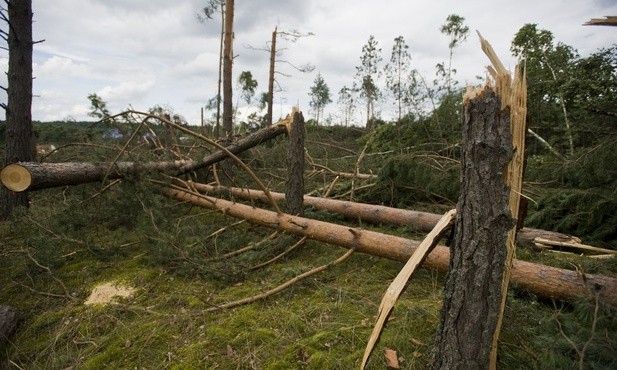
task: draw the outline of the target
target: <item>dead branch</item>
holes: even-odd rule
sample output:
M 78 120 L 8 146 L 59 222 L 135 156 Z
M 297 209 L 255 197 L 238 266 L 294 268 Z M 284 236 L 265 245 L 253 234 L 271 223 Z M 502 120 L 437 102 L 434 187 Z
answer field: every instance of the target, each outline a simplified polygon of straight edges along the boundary
M 360 252 L 400 261 L 406 262 L 414 252 L 419 243 L 408 239 L 361 229 L 355 229 L 330 223 L 283 214 L 211 197 L 188 190 L 167 188 L 163 192 L 174 199 L 212 209 L 217 209 L 227 215 L 243 219 L 255 224 L 275 229 L 287 231 L 326 243 L 355 249 Z M 600 296 L 606 303 L 617 307 L 617 278 L 593 274 L 587 274 L 583 277 L 575 271 L 552 267 L 514 259 L 512 270 L 512 282 L 520 289 L 526 289 L 542 297 L 569 300 L 574 300 L 583 297 L 593 298 L 596 291 L 599 291 Z M 444 272 L 448 270 L 450 259 L 449 247 L 436 246 L 422 266 Z
M 320 266 L 297 276 L 278 286 L 261 294 L 251 297 L 246 298 L 220 305 L 207 309 L 206 312 L 213 312 L 251 303 L 256 301 L 265 299 L 275 294 L 280 292 L 296 283 L 321 272 L 327 269 L 343 262 L 351 256 L 356 249 L 349 249 L 347 252 L 337 259 L 325 265 Z

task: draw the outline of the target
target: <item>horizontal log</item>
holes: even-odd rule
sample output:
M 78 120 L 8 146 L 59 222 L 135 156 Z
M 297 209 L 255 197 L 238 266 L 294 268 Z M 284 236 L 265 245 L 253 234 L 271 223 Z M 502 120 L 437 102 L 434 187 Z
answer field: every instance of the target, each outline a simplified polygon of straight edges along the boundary
M 284 133 L 287 133 L 286 121 L 281 121 L 280 123 L 261 129 L 238 141 L 230 145 L 225 147 L 225 149 L 233 154 L 238 154 L 260 144 L 268 141 Z M 191 162 L 179 169 L 179 175 L 200 169 L 221 161 L 228 157 L 227 152 L 220 150 L 205 157 L 200 161 Z
M 21 162 L 9 165 L 2 169 L 0 176 L 3 185 L 10 190 L 15 192 L 32 191 L 61 186 L 74 185 L 100 181 L 104 179 L 115 179 L 143 171 L 162 171 L 180 168 L 191 161 L 178 160 L 176 161 L 140 163 L 136 162 L 106 162 L 102 163 L 80 162 L 53 163 Z
M 399 237 L 361 229 L 348 227 L 316 220 L 283 214 L 274 212 L 208 196 L 175 189 L 166 189 L 166 194 L 175 199 L 211 209 L 219 210 L 228 215 L 246 220 L 255 224 L 304 236 L 322 242 L 348 248 L 354 248 L 359 252 L 404 262 L 410 258 L 418 246 L 419 242 Z M 589 274 L 583 275 L 579 272 L 542 265 L 514 259 L 512 270 L 512 283 L 519 289 L 525 289 L 541 297 L 568 300 L 572 301 L 582 297 L 593 298 L 597 292 L 602 300 L 611 305 L 617 307 L 617 279 L 601 275 Z M 422 266 L 444 272 L 449 268 L 450 256 L 449 247 L 437 246 L 427 257 Z
M 355 219 L 360 219 L 367 222 L 388 224 L 404 226 L 409 226 L 421 232 L 430 232 L 438 222 L 441 216 L 437 214 L 382 206 L 317 197 L 304 196 L 304 204 L 320 210 L 324 210 Z M 544 230 L 528 228 L 523 228 L 517 232 L 517 243 L 525 247 L 536 248 L 534 243 L 537 238 L 563 243 L 575 241 L 580 243 L 580 239 L 565 234 Z M 207 192 L 227 192 L 236 197 L 244 199 L 262 200 L 268 203 L 268 199 L 262 191 L 249 189 L 216 187 L 205 184 L 195 183 L 195 188 L 200 191 Z M 276 201 L 285 199 L 283 193 L 269 192 Z

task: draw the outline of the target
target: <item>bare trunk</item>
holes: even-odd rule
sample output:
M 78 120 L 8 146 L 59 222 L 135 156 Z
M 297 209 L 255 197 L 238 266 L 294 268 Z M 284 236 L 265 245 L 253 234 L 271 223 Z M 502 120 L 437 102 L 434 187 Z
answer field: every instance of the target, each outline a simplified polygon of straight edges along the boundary
M 211 209 L 217 209 L 233 217 L 240 218 L 261 226 L 287 231 L 319 241 L 348 248 L 355 248 L 359 252 L 399 261 L 406 262 L 412 255 L 419 244 L 419 242 L 395 236 L 299 217 L 274 212 L 203 195 L 198 196 L 184 191 L 168 189 L 166 193 L 173 198 Z M 582 297 L 593 299 L 597 291 L 604 302 L 617 307 L 617 279 L 600 275 L 588 274 L 581 276 L 580 272 L 545 266 L 515 259 L 512 269 L 512 280 L 519 289 L 527 290 L 542 297 L 568 300 L 573 301 Z M 450 255 L 449 247 L 437 246 L 429 255 L 422 266 L 444 272 L 449 269 Z
M 287 158 L 288 171 L 286 185 L 286 212 L 293 215 L 303 216 L 304 177 L 304 167 L 305 163 L 304 146 L 304 119 L 302 113 L 295 110 L 292 113 L 292 122 L 289 137 L 288 155 Z
M 269 69 L 268 90 L 267 113 L 267 118 L 265 123 L 266 127 L 271 126 L 273 122 L 273 96 L 274 80 L 276 52 L 277 27 L 276 26 L 272 34 L 271 44 L 270 51 L 270 64 Z
M 14 192 L 32 191 L 61 186 L 74 185 L 113 179 L 121 178 L 127 175 L 145 171 L 161 171 L 178 169 L 189 161 L 171 161 L 167 162 L 137 163 L 133 162 L 99 163 L 52 163 L 22 162 L 6 166 L 0 173 L 0 177 L 4 186 Z
M 304 204 L 320 210 L 325 210 L 345 216 L 355 220 L 359 219 L 368 222 L 407 226 L 422 232 L 430 232 L 438 222 L 441 215 L 424 212 L 353 202 L 343 201 L 318 197 L 304 196 Z M 557 243 L 565 243 L 578 242 L 578 238 L 560 233 L 525 227 L 517 232 L 517 242 L 519 246 L 534 248 L 536 238 L 550 240 Z M 231 192 L 234 197 L 246 199 L 258 199 L 268 203 L 268 199 L 262 191 L 249 189 L 233 188 L 221 188 L 203 184 L 194 184 L 199 191 L 210 192 Z M 269 192 L 275 200 L 283 200 L 286 195 L 276 192 Z
M 217 93 L 217 105 L 216 118 L 215 131 L 214 136 L 218 138 L 220 135 L 220 123 L 221 93 L 222 78 L 223 62 L 223 51 L 225 35 L 225 17 L 224 2 L 221 2 L 221 30 L 219 50 L 219 68 L 218 72 Z
M 227 150 L 233 154 L 237 154 L 265 142 L 269 141 L 275 137 L 287 132 L 286 125 L 277 125 L 266 127 L 226 147 Z M 221 161 L 227 157 L 226 153 L 222 151 L 218 151 L 205 157 L 200 161 L 190 163 L 182 167 L 179 172 L 181 174 L 200 169 Z
M 489 369 L 492 344 L 498 327 L 502 296 L 507 293 L 507 285 L 502 284 L 504 275 L 509 268 L 507 243 L 508 235 L 516 225 L 509 208 L 510 189 L 504 180 L 504 172 L 511 160 L 513 151 L 509 109 L 501 110 L 501 102 L 492 89 L 487 89 L 476 98 L 465 101 L 465 120 L 463 124 L 462 155 L 462 175 L 461 194 L 458 200 L 454 242 L 451 248 L 450 270 L 446 281 L 440 327 L 436 336 L 433 369 Z
M 233 94 L 232 90 L 233 78 L 232 74 L 233 58 L 233 41 L 234 35 L 233 31 L 234 11 L 234 0 L 228 0 L 224 3 L 226 8 L 225 25 L 224 52 L 223 79 L 223 127 L 225 138 L 228 142 L 231 142 L 233 131 Z
M 31 0 L 25 0 L 15 1 L 8 1 L 8 20 L 10 24 L 8 28 L 8 38 L 9 54 L 7 104 L 5 107 L 6 113 L 5 152 L 4 165 L 21 161 L 31 161 L 34 142 L 32 131 L 31 109 L 32 95 L 32 53 L 33 49 L 32 32 L 32 7 Z M 29 207 L 28 195 L 24 193 L 14 193 L 0 185 L 0 219 L 5 219 L 10 216 L 15 208 L 20 206 Z

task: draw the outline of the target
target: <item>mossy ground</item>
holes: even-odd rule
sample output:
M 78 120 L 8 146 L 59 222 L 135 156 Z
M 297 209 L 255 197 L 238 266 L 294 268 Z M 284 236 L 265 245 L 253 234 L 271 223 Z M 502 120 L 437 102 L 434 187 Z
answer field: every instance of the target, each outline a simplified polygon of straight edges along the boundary
M 244 254 L 222 260 L 221 255 L 267 239 L 273 231 L 243 223 L 218 213 L 178 203 L 162 196 L 146 181 L 130 179 L 99 194 L 100 183 L 33 193 L 31 210 L 0 225 L 0 303 L 14 305 L 23 313 L 24 321 L 7 355 L 18 369 L 358 369 L 383 293 L 401 268 L 402 263 L 359 254 L 276 295 L 254 303 L 216 312 L 206 312 L 216 305 L 262 293 L 310 269 L 331 262 L 344 253 L 345 249 L 312 241 L 272 265 L 254 271 L 250 268 L 286 250 L 298 237 L 282 234 Z M 513 289 L 509 297 L 500 345 L 499 369 L 578 368 L 578 350 L 589 341 L 585 354 L 585 368 L 609 368 L 617 366 L 617 314 L 608 307 L 587 302 L 566 303 L 550 301 Z M 445 275 L 421 269 L 398 301 L 369 363 L 368 369 L 384 369 L 383 348 L 396 349 L 403 369 L 428 369 L 439 318 Z M 564 267 L 578 266 L 585 271 L 616 274 L 615 261 L 595 262 L 576 257 L 544 256 L 520 250 L 518 257 Z M 85 306 L 83 302 L 97 284 L 117 280 L 138 289 L 133 296 L 108 305 Z M 255 150 L 250 157 L 268 164 L 260 173 L 271 175 L 269 184 L 276 190 L 281 184 L 275 163 L 285 163 L 277 143 L 272 148 Z M 321 161 L 336 170 L 351 172 L 356 158 L 338 160 L 350 153 L 332 147 L 320 154 Z M 362 227 L 417 239 L 422 238 L 407 228 L 366 224 Z M 320 174 L 307 180 L 309 187 L 323 193 L 330 183 Z M 338 217 L 308 209 L 307 216 L 339 223 L 351 222 Z M 345 194 L 350 188 L 349 182 L 336 184 L 334 193 Z M 342 135 L 333 129 L 312 140 L 321 143 L 329 135 Z M 240 173 L 235 180 L 253 186 Z

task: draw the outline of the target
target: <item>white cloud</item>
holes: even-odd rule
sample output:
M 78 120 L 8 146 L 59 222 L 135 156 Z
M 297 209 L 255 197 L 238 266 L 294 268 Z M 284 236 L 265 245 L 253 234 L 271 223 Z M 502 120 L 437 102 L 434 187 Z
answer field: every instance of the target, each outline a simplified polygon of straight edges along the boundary
M 107 102 L 113 104 L 128 104 L 139 103 L 144 99 L 155 84 L 156 80 L 149 80 L 144 82 L 130 81 L 122 82 L 114 86 L 106 86 L 98 91 L 98 95 Z
M 534 23 L 554 33 L 555 39 L 572 46 L 585 55 L 615 43 L 615 30 L 610 27 L 581 27 L 588 18 L 617 14 L 617 2 L 608 0 L 519 0 L 496 0 L 490 3 L 467 0 L 453 1 L 393 0 L 381 3 L 365 0 L 292 0 L 288 1 L 253 0 L 236 4 L 234 66 L 235 75 L 249 69 L 259 84 L 258 93 L 266 90 L 268 70 L 268 53 L 245 47 L 267 48 L 274 27 L 284 30 L 296 29 L 302 32 L 315 32 L 314 36 L 292 43 L 279 40 L 279 48 L 286 48 L 279 57 L 298 65 L 311 62 L 324 77 L 335 101 L 340 87 L 352 84 L 362 47 L 373 33 L 382 49 L 383 65 L 389 59 L 394 37 L 402 35 L 410 47 L 414 65 L 429 82 L 434 78 L 435 64 L 448 59 L 448 39 L 438 31 L 450 13 L 462 15 L 471 31 L 468 41 L 455 51 L 453 63 L 460 81 L 474 81 L 474 75 L 484 75 L 484 67 L 488 62 L 479 47 L 475 30 L 479 30 L 491 43 L 506 65 L 512 68 L 515 62 L 510 56 L 510 43 L 516 32 L 526 23 Z M 216 93 L 220 21 L 217 17 L 202 24 L 196 21 L 196 14 L 207 2 L 203 0 L 79 0 L 33 0 L 34 38 L 46 40 L 34 47 L 35 75 L 34 94 L 42 97 L 33 101 L 33 117 L 40 119 L 82 112 L 88 93 L 97 92 L 106 97 L 113 111 L 124 109 L 128 104 L 138 104 L 146 108 L 158 104 L 168 104 L 192 121 L 199 121 L 199 108 Z M 303 74 L 279 63 L 280 70 L 293 77 L 276 76 L 285 91 L 276 94 L 275 101 L 287 105 L 299 103 L 308 110 L 308 93 L 316 74 Z M 0 50 L 0 66 L 6 71 L 6 53 Z M 49 91 L 63 91 L 67 96 L 52 95 Z M 74 115 L 78 119 L 90 119 L 84 113 Z M 327 108 L 336 112 L 336 102 Z

